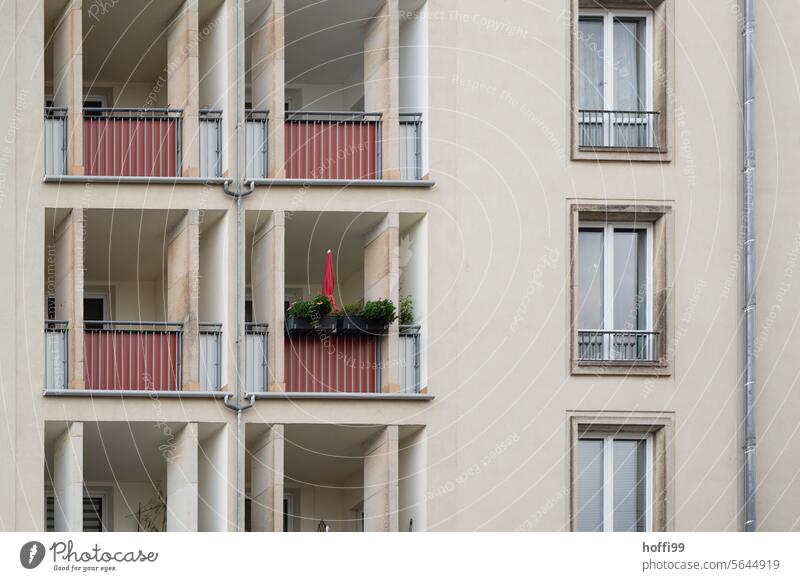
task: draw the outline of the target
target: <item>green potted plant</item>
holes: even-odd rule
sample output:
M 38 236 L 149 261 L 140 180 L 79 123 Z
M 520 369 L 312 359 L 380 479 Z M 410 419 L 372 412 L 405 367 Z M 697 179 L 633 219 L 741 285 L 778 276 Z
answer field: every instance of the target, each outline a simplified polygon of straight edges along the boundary
M 311 300 L 299 300 L 292 304 L 287 311 L 285 325 L 287 333 L 292 334 L 325 333 L 332 333 L 336 331 L 337 323 L 337 317 L 330 314 L 333 309 L 330 300 L 323 295 L 318 295 Z
M 389 299 L 378 299 L 380 300 L 369 301 L 363 304 L 359 303 L 344 306 L 340 312 L 338 330 L 339 334 L 384 334 L 389 324 L 397 318 L 395 305 Z
M 399 303 L 399 325 L 402 326 L 414 325 L 414 305 L 412 295 L 406 295 L 401 297 Z

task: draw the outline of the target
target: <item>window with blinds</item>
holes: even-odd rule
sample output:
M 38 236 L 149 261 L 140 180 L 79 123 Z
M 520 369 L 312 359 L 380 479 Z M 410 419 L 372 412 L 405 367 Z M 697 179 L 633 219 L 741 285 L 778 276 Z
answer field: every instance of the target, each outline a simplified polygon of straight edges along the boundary
M 104 532 L 103 519 L 103 513 L 104 505 L 103 498 L 99 496 L 85 496 L 83 499 L 83 532 Z M 47 496 L 46 501 L 46 527 L 47 532 L 55 532 L 55 504 L 53 496 Z
M 650 507 L 652 471 L 652 440 L 650 435 L 600 435 L 586 434 L 578 440 L 576 454 L 576 501 L 577 509 L 575 529 L 580 532 L 616 531 L 621 532 L 644 532 L 650 530 Z

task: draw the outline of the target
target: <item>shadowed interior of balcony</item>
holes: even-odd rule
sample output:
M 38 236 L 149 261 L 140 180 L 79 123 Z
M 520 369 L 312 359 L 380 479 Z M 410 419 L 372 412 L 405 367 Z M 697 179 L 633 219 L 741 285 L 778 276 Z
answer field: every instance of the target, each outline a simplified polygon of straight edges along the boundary
M 223 0 L 198 0 L 196 7 L 197 29 L 192 25 L 194 10 L 181 0 L 164 0 L 156 3 L 140 0 L 112 3 L 92 2 L 70 3 L 65 0 L 45 0 L 45 175 L 129 176 L 133 177 L 220 176 L 227 169 L 223 152 L 227 127 L 227 61 L 224 57 L 228 18 Z M 74 30 L 82 34 L 80 42 L 73 39 Z
M 45 531 L 122 532 L 201 531 L 228 531 L 227 478 L 227 433 L 223 424 L 168 422 L 58 422 L 45 422 L 45 499 Z
M 215 390 L 221 387 L 224 356 L 221 342 L 224 317 L 222 276 L 224 243 L 222 212 L 207 212 L 199 225 L 194 212 L 146 210 L 89 210 L 85 211 L 49 210 L 47 216 L 46 379 L 46 389 L 81 387 L 86 389 L 175 391 L 185 389 Z
M 275 104 L 269 101 L 269 85 L 264 80 L 270 57 L 267 51 L 270 36 L 265 23 L 270 17 L 268 0 L 249 2 L 246 10 L 253 14 L 263 9 L 263 15 L 251 19 L 246 38 L 246 107 L 248 111 L 248 176 L 258 178 L 268 177 L 264 142 L 275 140 L 275 136 L 262 137 L 263 127 L 272 127 L 266 131 L 282 131 L 283 170 L 287 178 L 356 180 L 389 177 L 420 179 L 423 174 L 423 112 L 427 105 L 426 85 L 421 79 L 427 63 L 424 51 L 424 20 L 411 17 L 424 1 L 401 1 L 399 39 L 399 102 L 390 109 L 391 117 L 387 118 L 384 81 L 391 68 L 381 59 L 388 53 L 379 47 L 388 30 L 388 20 L 380 0 L 341 3 L 288 0 L 285 4 L 285 90 L 280 112 L 282 123 L 266 124 L 258 115 L 266 116 L 272 104 L 271 117 L 276 117 Z M 385 142 L 387 138 L 395 142 L 389 150 L 392 157 L 386 164 Z M 391 176 L 383 176 L 384 167 L 390 167 Z
M 248 424 L 246 432 L 246 483 L 245 528 L 249 531 L 282 530 L 288 532 L 355 532 L 385 530 L 389 519 L 397 519 L 399 531 L 424 530 L 425 509 L 424 470 L 420 470 L 424 457 L 424 445 L 419 442 L 420 427 L 414 426 L 346 425 L 286 424 L 277 434 L 275 427 L 259 424 Z M 275 457 L 271 453 L 276 445 L 283 448 L 283 466 L 273 466 Z M 283 505 L 278 504 L 275 485 L 282 487 Z M 282 479 L 271 479 L 270 474 L 283 475 Z

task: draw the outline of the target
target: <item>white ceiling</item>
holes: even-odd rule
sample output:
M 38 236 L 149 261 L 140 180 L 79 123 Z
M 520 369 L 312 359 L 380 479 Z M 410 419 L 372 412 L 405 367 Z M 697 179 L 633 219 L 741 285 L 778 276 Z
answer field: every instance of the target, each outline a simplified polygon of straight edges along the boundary
M 285 241 L 285 280 L 289 283 L 321 283 L 323 277 L 326 253 L 329 248 L 334 252 L 334 268 L 339 282 L 363 269 L 363 237 L 383 219 L 385 213 L 323 212 L 294 212 L 287 215 Z M 266 212 L 249 212 L 246 217 L 247 247 L 246 264 L 250 265 L 253 234 L 269 216 Z

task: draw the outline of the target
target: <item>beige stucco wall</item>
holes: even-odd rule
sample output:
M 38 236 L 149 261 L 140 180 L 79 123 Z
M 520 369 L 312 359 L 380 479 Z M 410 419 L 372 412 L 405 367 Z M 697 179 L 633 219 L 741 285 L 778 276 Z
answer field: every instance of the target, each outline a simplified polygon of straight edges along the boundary
M 738 237 L 740 216 L 739 33 L 736 13 L 726 2 L 678 3 L 675 10 L 673 161 L 665 163 L 570 162 L 568 23 L 558 15 L 568 4 L 431 0 L 430 37 L 437 40 L 430 52 L 429 162 L 435 187 L 428 189 L 311 187 L 298 195 L 298 186 L 259 187 L 244 203 L 250 209 L 409 212 L 428 214 L 428 390 L 433 402 L 385 401 L 258 401 L 244 421 L 282 424 L 324 422 L 427 425 L 428 530 L 564 530 L 569 527 L 568 411 L 673 412 L 675 419 L 673 505 L 668 524 L 674 530 L 740 530 L 742 487 L 741 282 Z M 44 98 L 42 3 L 18 0 L 4 6 L 0 27 L 0 49 L 12 59 L 0 71 L 1 134 L 12 137 L 0 149 L 0 270 L 13 275 L 0 278 L 0 391 L 8 413 L 0 438 L 0 464 L 14 468 L 17 478 L 0 480 L 0 529 L 41 530 L 44 492 L 42 427 L 47 420 L 223 422 L 232 435 L 236 418 L 217 400 L 183 400 L 50 398 L 41 396 L 45 208 L 196 208 L 200 198 L 205 208 L 233 213 L 233 205 L 221 191 L 191 185 L 43 184 L 41 104 Z M 793 75 L 787 73 L 800 56 L 790 28 L 800 15 L 797 3 L 758 1 L 758 169 L 759 349 L 757 417 L 758 518 L 760 530 L 800 528 L 797 420 L 800 401 L 793 354 L 798 348 L 795 278 L 800 208 L 792 187 L 798 180 L 796 126 L 800 93 Z M 569 375 L 568 206 L 574 200 L 669 203 L 674 209 L 673 284 L 674 373 L 664 378 Z M 228 321 L 234 321 L 233 228 L 229 227 Z M 491 22 L 521 27 L 498 30 Z

